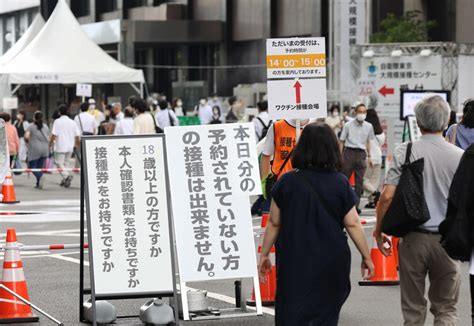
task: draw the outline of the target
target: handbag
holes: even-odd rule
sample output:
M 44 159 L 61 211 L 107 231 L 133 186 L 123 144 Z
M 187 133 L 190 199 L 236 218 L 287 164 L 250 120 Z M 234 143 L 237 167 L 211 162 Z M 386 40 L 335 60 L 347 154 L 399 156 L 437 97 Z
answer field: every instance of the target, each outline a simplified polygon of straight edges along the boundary
M 54 159 L 52 154 L 51 152 L 45 160 L 43 166 L 43 168 L 48 169 L 54 169 Z M 52 172 L 48 171 L 44 173 L 52 174 Z
M 410 158 L 412 150 L 412 142 L 408 143 L 405 162 L 402 166 L 402 171 L 399 183 L 396 189 L 392 202 L 385 215 L 382 222 L 382 232 L 386 234 L 398 237 L 402 237 L 428 221 L 430 216 L 424 194 L 423 181 L 424 159 L 422 158 L 410 163 Z
M 284 161 L 277 174 L 272 173 L 268 175 L 266 179 L 265 178 L 265 183 L 264 190 L 265 188 L 265 193 L 264 195 L 265 199 L 271 199 L 271 195 L 272 189 L 276 183 L 280 175 L 291 157 L 293 150 L 294 149 L 292 149 Z

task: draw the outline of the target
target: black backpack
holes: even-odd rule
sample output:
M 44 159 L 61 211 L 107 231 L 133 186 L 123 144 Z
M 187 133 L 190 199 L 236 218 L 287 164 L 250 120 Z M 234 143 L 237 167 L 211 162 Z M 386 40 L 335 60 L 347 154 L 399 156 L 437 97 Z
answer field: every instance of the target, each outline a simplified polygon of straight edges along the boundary
M 257 117 L 256 119 L 260 122 L 263 127 L 261 136 L 260 136 L 258 140 L 260 141 L 265 138 L 272 123 L 272 120 L 269 120 L 268 126 L 264 124 L 263 120 L 261 118 Z

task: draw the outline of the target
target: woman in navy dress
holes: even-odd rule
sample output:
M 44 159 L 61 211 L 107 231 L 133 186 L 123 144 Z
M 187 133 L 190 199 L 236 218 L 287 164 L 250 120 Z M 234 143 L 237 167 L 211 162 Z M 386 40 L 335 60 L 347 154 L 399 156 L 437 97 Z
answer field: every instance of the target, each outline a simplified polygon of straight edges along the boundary
M 293 326 L 337 325 L 340 311 L 350 292 L 350 276 L 351 254 L 344 228 L 352 239 L 362 256 L 361 270 L 363 277 L 370 278 L 373 274 L 373 266 L 365 236 L 355 207 L 357 199 L 346 177 L 341 172 L 341 156 L 337 139 L 329 126 L 319 123 L 314 123 L 305 127 L 293 154 L 292 161 L 294 170 L 283 175 L 274 187 L 272 193 L 273 197 L 270 213 L 270 220 L 265 233 L 259 265 L 259 273 L 262 278 L 272 269 L 269 256 L 272 245 L 276 244 L 277 274 L 277 288 L 275 308 L 275 317 L 276 325 Z

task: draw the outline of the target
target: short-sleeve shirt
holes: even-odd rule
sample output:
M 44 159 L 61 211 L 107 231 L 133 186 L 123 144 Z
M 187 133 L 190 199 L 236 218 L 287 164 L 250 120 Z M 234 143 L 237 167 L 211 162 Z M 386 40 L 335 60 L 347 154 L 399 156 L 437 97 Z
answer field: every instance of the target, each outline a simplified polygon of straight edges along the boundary
M 48 126 L 45 124 L 42 125 L 41 131 L 36 124 L 30 124 L 27 130 L 30 133 L 28 145 L 28 154 L 27 152 L 28 161 L 33 161 L 42 158 L 48 157 L 49 153 L 49 140 L 50 132 Z
M 474 128 L 468 128 L 461 124 L 455 124 L 450 127 L 447 132 L 446 137 L 450 140 L 452 136 L 455 128 L 456 128 L 456 136 L 455 145 L 465 150 L 472 144 L 474 144 Z
M 156 112 L 155 117 L 156 124 L 163 130 L 167 127 L 168 127 L 172 126 L 171 121 L 173 122 L 173 126 L 179 126 L 179 121 L 173 111 L 169 109 L 164 109 L 166 110 L 160 110 Z
M 148 112 L 143 112 L 145 113 L 138 114 L 134 120 L 133 127 L 134 134 L 152 134 L 156 133 L 155 127 L 154 118 L 152 114 Z
M 62 116 L 53 122 L 52 134 L 57 137 L 55 144 L 55 152 L 60 153 L 69 153 L 73 152 L 75 144 L 76 137 L 81 135 L 80 131 L 75 122 L 67 116 Z
M 353 120 L 346 124 L 343 129 L 340 138 L 340 140 L 345 142 L 344 145 L 347 148 L 366 150 L 367 148 L 367 143 L 374 139 L 375 139 L 373 126 L 369 123 L 365 121 L 363 123 L 359 123 L 357 120 Z
M 307 215 L 315 208 L 321 214 L 326 215 L 325 211 L 316 199 L 312 189 L 301 180 L 301 172 L 314 189 L 325 202 L 327 206 L 331 207 L 335 216 L 327 216 L 327 218 L 335 218 L 342 227 L 344 218 L 349 211 L 356 205 L 357 198 L 346 177 L 342 173 L 317 169 L 294 170 L 284 174 L 275 185 L 272 191 L 272 198 L 280 209 L 282 216 L 289 215 L 303 219 Z
M 134 129 L 133 122 L 134 124 L 133 118 L 129 117 L 127 117 L 117 122 L 114 132 L 115 135 L 133 135 L 134 133 L 133 127 Z
M 81 131 L 81 135 L 85 132 L 94 134 L 96 130 L 97 126 L 97 123 L 93 116 L 87 112 L 80 112 L 74 119 L 74 120 L 79 130 Z
M 267 135 L 268 133 L 268 129 L 271 123 L 269 117 L 269 115 L 267 111 L 261 111 L 253 120 L 256 135 L 256 139 L 257 143 L 262 139 L 262 136 L 264 128 L 267 128 Z
M 458 166 L 463 153 L 463 150 L 445 141 L 441 136 L 426 134 L 413 143 L 410 163 L 420 158 L 424 158 L 423 183 L 424 193 L 431 219 L 419 228 L 434 232 L 438 232 L 439 225 L 445 218 L 447 210 L 447 202 L 451 183 Z M 393 160 L 390 166 L 386 177 L 385 184 L 398 186 L 402 171 L 402 166 L 405 161 L 407 147 L 408 143 L 403 143 L 396 148 L 393 155 Z

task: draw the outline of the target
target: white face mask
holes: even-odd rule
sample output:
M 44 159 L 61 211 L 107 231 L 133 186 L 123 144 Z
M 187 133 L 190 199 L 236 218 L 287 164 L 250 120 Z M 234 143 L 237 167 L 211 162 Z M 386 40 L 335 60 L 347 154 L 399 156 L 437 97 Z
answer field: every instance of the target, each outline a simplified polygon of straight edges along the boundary
M 339 112 L 337 111 L 333 111 L 332 114 L 332 116 L 336 118 L 337 117 L 339 117 Z
M 179 101 L 176 103 L 177 107 L 182 107 L 183 103 L 180 101 Z
M 365 114 L 359 113 L 361 114 L 358 114 L 356 115 L 356 119 L 360 122 L 366 121 L 365 120 L 367 115 Z
M 89 104 L 89 109 L 92 110 L 93 110 L 97 107 L 96 106 L 95 104 L 91 104 L 90 106 Z
M 205 100 L 200 100 L 200 102 L 199 102 L 201 106 L 203 106 L 207 103 L 206 102 Z

